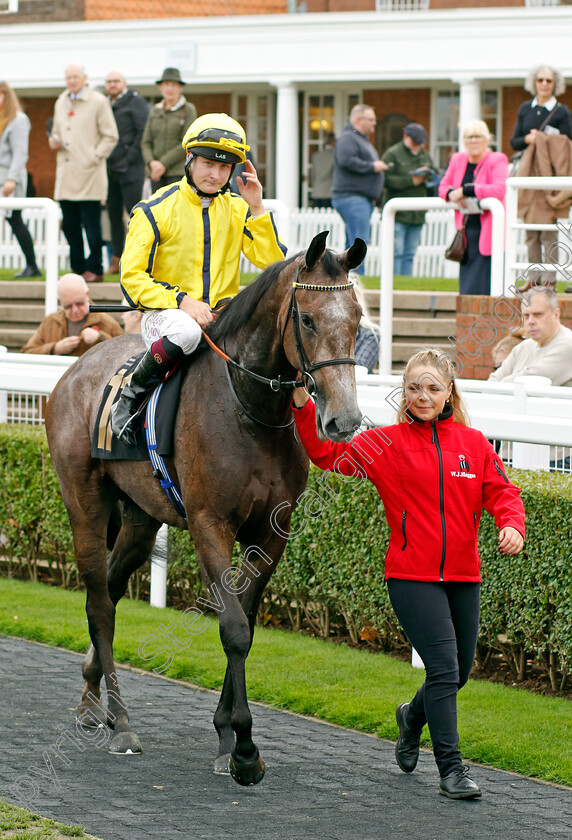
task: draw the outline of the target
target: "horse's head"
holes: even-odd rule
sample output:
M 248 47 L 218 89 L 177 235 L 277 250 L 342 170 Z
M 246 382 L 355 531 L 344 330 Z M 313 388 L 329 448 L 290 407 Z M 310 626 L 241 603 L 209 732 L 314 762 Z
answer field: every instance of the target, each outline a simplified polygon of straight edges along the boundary
M 302 372 L 307 388 L 315 399 L 318 435 L 323 439 L 338 441 L 345 439 L 359 427 L 362 415 L 357 404 L 354 359 L 356 335 L 362 312 L 348 278 L 348 272 L 363 261 L 367 248 L 365 242 L 358 238 L 345 253 L 336 255 L 325 249 L 328 230 L 315 236 L 306 253 L 296 258 L 292 294 L 281 316 L 284 337 L 283 346 L 290 364 Z

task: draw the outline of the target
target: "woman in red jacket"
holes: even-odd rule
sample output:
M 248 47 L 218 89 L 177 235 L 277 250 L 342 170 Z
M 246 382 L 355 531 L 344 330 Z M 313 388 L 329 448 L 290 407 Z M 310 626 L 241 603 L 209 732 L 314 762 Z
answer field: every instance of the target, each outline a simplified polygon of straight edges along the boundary
M 478 630 L 480 585 L 480 560 L 477 547 L 478 526 L 483 507 L 494 515 L 499 531 L 499 551 L 505 554 L 517 554 L 523 546 L 525 516 L 519 489 L 506 478 L 502 463 L 485 437 L 479 431 L 469 428 L 461 399 L 455 384 L 453 363 L 438 349 L 428 348 L 416 353 L 408 363 L 404 376 L 402 405 L 397 425 L 361 432 L 348 443 L 334 443 L 318 439 L 314 404 L 300 388 L 294 394 L 296 428 L 311 460 L 320 468 L 371 480 L 382 498 L 391 535 L 385 559 L 385 576 L 392 606 L 413 647 L 419 652 L 426 670 L 425 681 L 410 703 L 400 704 L 395 712 L 400 734 L 396 747 L 397 763 L 404 772 L 412 772 L 417 764 L 421 731 L 427 722 L 440 775 L 440 794 L 462 800 L 482 795 L 476 783 L 467 775 L 458 746 L 456 699 L 458 690 L 467 682 L 473 663 Z

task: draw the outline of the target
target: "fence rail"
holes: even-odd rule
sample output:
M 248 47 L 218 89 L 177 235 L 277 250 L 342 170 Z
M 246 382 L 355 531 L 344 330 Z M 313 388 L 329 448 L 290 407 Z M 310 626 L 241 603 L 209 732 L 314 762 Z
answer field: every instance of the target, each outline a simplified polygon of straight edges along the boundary
M 450 210 L 428 210 L 419 245 L 413 265 L 413 275 L 419 277 L 444 277 L 455 278 L 458 274 L 458 267 L 444 258 L 444 252 L 454 234 L 454 220 Z M 329 230 L 328 247 L 339 252 L 345 249 L 345 232 L 343 220 L 332 208 L 297 208 L 287 221 L 279 217 L 278 224 L 280 232 L 289 247 L 289 254 L 293 254 L 306 248 L 315 234 L 323 230 Z M 35 246 L 37 261 L 40 268 L 46 268 L 47 248 L 47 228 L 45 214 L 37 209 L 24 209 L 23 216 L 30 230 Z M 8 225 L 0 225 L 0 268 L 17 271 L 24 267 L 25 263 L 21 250 Z M 381 214 L 376 208 L 372 215 L 370 230 L 370 243 L 366 260 L 366 275 L 379 276 L 381 269 Z M 60 229 L 57 240 L 57 265 L 59 272 L 64 272 L 69 264 L 69 247 Z M 518 257 L 523 260 L 526 255 L 523 236 L 521 232 L 517 238 Z M 243 255 L 241 261 L 241 270 L 259 272 Z

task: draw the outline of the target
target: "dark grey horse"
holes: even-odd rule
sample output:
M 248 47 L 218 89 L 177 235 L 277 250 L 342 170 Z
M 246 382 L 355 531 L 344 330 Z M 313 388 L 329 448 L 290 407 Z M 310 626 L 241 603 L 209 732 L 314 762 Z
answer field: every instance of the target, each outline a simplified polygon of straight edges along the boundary
M 209 330 L 209 337 L 255 377 L 228 363 L 209 348 L 195 352 L 185 372 L 176 420 L 174 457 L 166 462 L 182 494 L 187 519 L 178 514 L 153 476 L 150 462 L 97 460 L 91 457 L 91 438 L 103 389 L 121 363 L 143 348 L 140 338 L 124 336 L 101 344 L 84 355 L 63 375 L 48 403 L 46 422 L 49 446 L 72 527 L 76 560 L 87 591 L 87 612 L 91 644 L 83 665 L 85 688 L 77 711 L 80 719 L 106 723 L 114 730 L 110 750 L 116 753 L 141 752 L 140 742 L 130 727 L 127 710 L 121 698 L 113 657 L 113 643 L 116 605 L 125 592 L 130 575 L 149 558 L 161 523 L 190 530 L 204 580 L 219 608 L 220 636 L 228 663 L 220 700 L 213 720 L 220 739 L 215 771 L 228 772 L 242 785 L 257 783 L 264 775 L 264 764 L 251 735 L 252 719 L 247 700 L 245 668 L 261 594 L 285 547 L 292 511 L 307 482 L 308 459 L 293 433 L 290 399 L 298 370 L 315 391 L 319 434 L 336 442 L 350 435 L 360 422 L 352 358 L 360 311 L 346 274 L 364 259 L 366 246 L 360 239 L 346 252 L 337 256 L 325 249 L 326 232 L 315 237 L 306 253 L 269 267 L 254 283 L 232 300 Z M 251 583 L 240 594 L 228 579 L 235 540 L 249 553 Z M 106 543 L 114 512 L 121 510 L 121 523 L 108 561 Z M 99 687 L 103 675 L 107 690 L 107 711 L 103 706 Z

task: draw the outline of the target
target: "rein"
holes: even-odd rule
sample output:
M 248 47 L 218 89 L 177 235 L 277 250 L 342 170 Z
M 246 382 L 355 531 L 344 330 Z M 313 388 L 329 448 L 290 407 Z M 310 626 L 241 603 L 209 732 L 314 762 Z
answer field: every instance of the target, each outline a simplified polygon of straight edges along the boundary
M 339 358 L 311 363 L 306 354 L 303 343 L 300 328 L 300 317 L 296 294 L 297 289 L 312 291 L 327 291 L 332 292 L 349 290 L 354 286 L 352 282 L 336 285 L 323 285 L 303 283 L 298 283 L 299 267 L 296 272 L 296 278 L 292 284 L 292 291 L 287 314 L 281 335 L 281 343 L 283 343 L 288 320 L 292 319 L 295 344 L 300 363 L 301 378 L 296 380 L 284 380 L 279 376 L 275 378 L 264 377 L 245 367 L 233 359 L 216 345 L 203 329 L 203 335 L 209 347 L 227 363 L 227 372 L 230 385 L 235 397 L 245 414 L 252 421 L 268 428 L 279 429 L 289 428 L 294 421 L 280 425 L 271 425 L 252 416 L 247 410 L 236 392 L 230 376 L 230 367 L 236 368 L 258 382 L 269 386 L 274 393 L 282 393 L 300 387 L 304 387 L 309 395 L 315 394 L 317 389 L 312 373 L 322 367 L 343 364 L 356 364 L 355 358 Z

